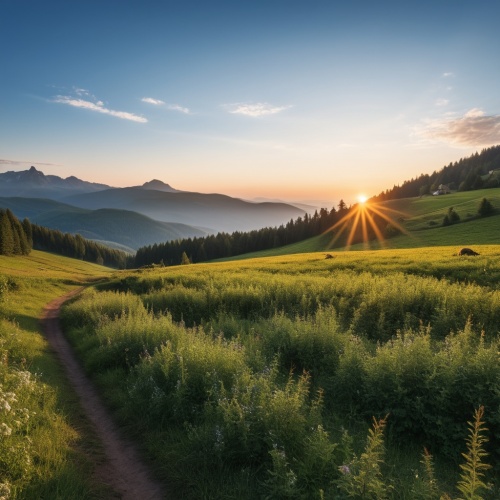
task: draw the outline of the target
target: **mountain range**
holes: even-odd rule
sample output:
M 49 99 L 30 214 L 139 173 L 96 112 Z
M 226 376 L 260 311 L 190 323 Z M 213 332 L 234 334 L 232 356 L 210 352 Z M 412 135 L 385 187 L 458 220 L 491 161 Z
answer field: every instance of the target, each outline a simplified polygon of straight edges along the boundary
M 0 196 L 10 196 L 31 197 L 55 199 L 59 199 L 71 193 L 75 194 L 93 192 L 110 188 L 110 186 L 101 184 L 83 181 L 73 176 L 64 179 L 58 176 L 52 175 L 46 175 L 32 166 L 29 170 L 23 171 L 10 171 L 0 174 Z
M 29 218 L 31 222 L 101 241 L 113 246 L 124 247 L 130 251 L 145 245 L 220 232 L 246 231 L 282 224 L 305 214 L 304 209 L 282 202 L 266 202 L 254 203 L 220 194 L 207 194 L 178 190 L 160 180 L 155 179 L 138 186 L 120 188 L 84 181 L 73 176 L 64 179 L 54 175 L 46 175 L 33 166 L 28 170 L 16 172 L 11 171 L 0 174 L 0 208 L 9 208 L 19 218 Z

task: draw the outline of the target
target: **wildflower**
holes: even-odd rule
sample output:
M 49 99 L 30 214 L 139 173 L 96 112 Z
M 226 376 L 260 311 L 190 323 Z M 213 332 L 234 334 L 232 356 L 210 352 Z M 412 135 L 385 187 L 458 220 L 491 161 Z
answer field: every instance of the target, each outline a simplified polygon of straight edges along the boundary
M 0 398 L 0 410 L 4 410 L 7 412 L 9 412 L 11 409 L 11 407 L 7 400 L 2 398 L 1 400 Z
M 12 392 L 5 392 L 4 395 L 5 399 L 10 402 L 17 402 L 16 394 Z
M 0 435 L 9 436 L 11 435 L 12 430 L 6 423 L 2 423 L 1 425 L 0 423 Z
M 343 465 L 339 467 L 339 471 L 344 475 L 348 475 L 352 473 L 351 472 L 350 469 L 348 465 Z
M 19 371 L 17 375 L 18 377 L 18 381 L 20 385 L 27 385 L 31 384 L 31 374 L 29 371 L 23 370 L 25 371 Z
M 10 497 L 11 492 L 9 483 L 0 483 L 0 500 L 8 500 Z

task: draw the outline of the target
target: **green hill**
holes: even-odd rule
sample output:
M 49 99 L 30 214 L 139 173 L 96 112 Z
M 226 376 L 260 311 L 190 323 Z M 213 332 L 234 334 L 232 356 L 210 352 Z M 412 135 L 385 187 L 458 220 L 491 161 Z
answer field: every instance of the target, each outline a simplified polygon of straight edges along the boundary
M 404 229 L 407 233 L 380 241 L 376 240 L 350 246 L 349 250 L 376 249 L 382 248 L 399 249 L 417 247 L 448 246 L 462 246 L 500 244 L 500 188 L 462 192 L 458 192 L 446 195 L 408 198 L 387 201 L 377 204 L 385 213 Z M 227 260 L 236 260 L 242 258 L 272 256 L 321 251 L 342 251 L 348 248 L 335 248 L 332 233 L 328 233 L 286 246 L 234 257 Z M 488 199 L 496 210 L 490 217 L 479 218 L 477 214 L 478 208 L 483 198 Z M 443 228 L 442 221 L 451 206 L 460 217 L 460 222 Z

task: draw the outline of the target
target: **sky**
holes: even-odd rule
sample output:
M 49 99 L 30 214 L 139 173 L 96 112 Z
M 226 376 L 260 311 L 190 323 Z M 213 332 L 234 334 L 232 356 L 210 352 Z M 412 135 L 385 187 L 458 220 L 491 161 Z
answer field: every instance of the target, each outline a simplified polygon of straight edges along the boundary
M 221 1 L 86 0 L 82 1 L 0 0 L 0 172 L 24 170 L 33 165 L 46 174 L 70 176 L 120 187 L 138 185 L 156 178 L 178 189 L 206 193 L 217 192 L 248 199 L 259 198 L 336 203 L 342 198 L 351 204 L 360 193 L 371 196 L 424 173 L 430 173 L 486 147 L 500 144 L 500 36 L 498 28 L 500 2 L 493 0 L 348 1 L 243 0 Z

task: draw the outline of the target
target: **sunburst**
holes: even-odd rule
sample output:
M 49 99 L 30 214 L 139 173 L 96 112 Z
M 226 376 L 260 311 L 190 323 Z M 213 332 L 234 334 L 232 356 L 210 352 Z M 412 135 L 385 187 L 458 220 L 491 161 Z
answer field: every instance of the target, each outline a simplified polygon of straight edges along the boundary
M 384 246 L 386 238 L 383 233 L 388 224 L 403 234 L 410 235 L 410 233 L 395 219 L 404 216 L 402 212 L 389 208 L 380 204 L 369 202 L 365 196 L 361 195 L 358 198 L 359 202 L 347 210 L 347 213 L 327 231 L 332 231 L 339 229 L 333 237 L 329 247 L 331 248 L 347 230 L 348 232 L 346 243 L 347 250 L 354 243 L 362 242 L 366 246 L 374 239 L 378 240 L 381 246 Z

